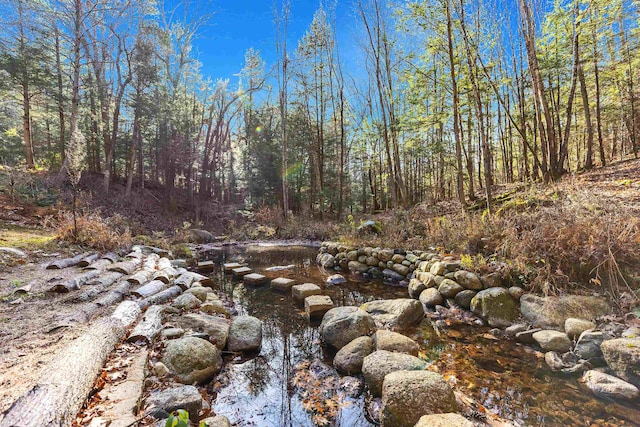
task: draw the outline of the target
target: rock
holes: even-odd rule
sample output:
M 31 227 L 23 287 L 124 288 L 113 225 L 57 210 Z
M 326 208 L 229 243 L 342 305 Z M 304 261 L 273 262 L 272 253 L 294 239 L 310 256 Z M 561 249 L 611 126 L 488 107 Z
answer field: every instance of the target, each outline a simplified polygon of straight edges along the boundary
M 318 295 L 322 293 L 322 289 L 318 286 L 314 284 L 310 283 L 306 283 L 299 285 L 295 285 L 291 287 L 292 296 L 295 300 L 299 302 L 303 302 L 306 297 L 314 295 Z
M 179 409 L 183 409 L 188 411 L 192 422 L 197 422 L 199 412 L 203 405 L 203 399 L 197 388 L 192 385 L 186 385 L 159 391 L 153 391 L 146 400 L 146 405 L 154 407 L 163 411 L 168 414 Z
M 418 279 L 414 278 L 413 278 L 409 280 L 408 292 L 410 297 L 416 299 L 418 299 L 420 295 L 426 288 L 426 287 L 423 282 Z
M 581 359 L 589 360 L 594 358 L 601 357 L 602 353 L 600 347 L 604 339 L 603 332 L 588 330 L 582 333 L 579 338 L 574 349 L 574 353 Z
M 572 345 L 571 341 L 565 333 L 553 330 L 542 330 L 533 334 L 533 338 L 542 349 L 546 351 L 554 351 L 562 353 L 569 351 Z
M 333 302 L 329 296 L 323 295 L 313 295 L 305 298 L 304 303 L 305 311 L 310 318 L 314 318 L 322 316 L 334 306 Z
M 413 340 L 401 334 L 394 332 L 381 329 L 374 333 L 373 338 L 377 350 L 384 350 L 394 352 L 404 353 L 417 356 L 419 349 L 419 345 Z
M 597 328 L 594 322 L 588 320 L 573 318 L 568 318 L 565 320 L 564 329 L 566 334 L 571 338 L 576 338 L 580 336 L 584 331 Z
M 433 275 L 429 272 L 419 272 L 415 275 L 418 280 L 422 281 L 425 287 L 426 288 L 437 287 L 438 285 L 435 278 L 440 276 L 435 276 Z
M 592 320 L 611 311 L 610 307 L 604 298 L 600 297 L 569 295 L 561 297 L 541 297 L 530 294 L 524 294 L 520 300 L 520 309 L 524 318 L 534 325 L 544 328 L 562 330 L 565 322 L 567 318 L 572 317 L 580 318 L 588 320 Z
M 242 351 L 254 351 L 260 349 L 262 341 L 262 321 L 252 316 L 239 316 L 234 318 L 230 326 L 227 342 L 227 346 L 228 350 L 233 352 Z
M 495 272 L 487 274 L 481 277 L 481 282 L 483 283 L 484 289 L 492 288 L 497 287 L 502 287 L 503 283 L 503 280 L 500 274 L 496 272 Z
M 424 318 L 424 311 L 421 304 L 417 301 L 413 299 L 405 298 L 407 299 L 381 300 L 371 301 L 362 305 L 361 308 L 370 314 L 379 328 L 398 329 L 402 329 L 418 323 Z
M 329 284 L 334 285 L 338 285 L 346 283 L 346 281 L 345 277 L 339 274 L 335 274 L 330 276 L 326 279 L 326 283 Z
M 183 329 L 179 328 L 169 328 L 161 330 L 161 334 L 162 336 L 168 339 L 173 339 L 178 338 L 184 335 L 185 331 Z
M 358 255 L 357 251 L 354 250 L 347 253 L 347 259 L 350 261 L 355 261 L 358 259 Z
M 172 306 L 181 310 L 190 310 L 196 308 L 200 306 L 201 302 L 197 297 L 189 293 L 185 293 L 177 297 L 173 302 Z
M 325 314 L 319 327 L 320 333 L 325 343 L 337 349 L 341 348 L 356 338 L 369 335 L 375 328 L 375 322 L 369 313 L 356 307 L 337 307 L 330 310 Z
M 508 290 L 510 294 L 515 301 L 520 301 L 521 298 L 524 293 L 524 289 L 520 287 L 514 286 L 508 288 Z
M 247 267 L 240 267 L 232 270 L 232 273 L 234 277 L 243 277 L 246 275 L 251 274 L 253 270 L 251 268 Z
M 216 241 L 215 236 L 214 236 L 209 232 L 205 230 L 197 229 L 192 229 L 190 230 L 193 240 L 197 243 L 212 243 Z
M 8 253 L 9 254 L 22 258 L 26 258 L 27 254 L 21 250 L 9 247 L 0 247 L 0 252 Z
M 450 279 L 445 278 L 439 286 L 438 291 L 446 298 L 453 298 L 459 293 L 466 289 L 456 282 Z
M 198 286 L 194 287 L 192 287 L 183 292 L 185 293 L 183 294 L 191 294 L 198 298 L 201 302 L 205 302 L 207 299 L 208 294 L 211 293 L 211 289 L 206 287 Z
M 270 284 L 270 288 L 277 291 L 289 293 L 294 285 L 296 284 L 296 281 L 288 278 L 281 277 L 271 280 Z
M 229 321 L 219 317 L 196 313 L 191 313 L 176 318 L 173 320 L 175 325 L 185 330 L 190 329 L 195 332 L 199 332 L 207 334 L 209 336 L 209 340 L 214 343 L 218 349 L 223 349 L 226 344 L 229 331 Z
M 402 264 L 402 263 L 405 259 L 405 257 L 403 255 L 399 254 L 394 254 L 391 259 L 395 264 Z
M 222 359 L 219 350 L 211 343 L 202 339 L 193 337 L 186 337 L 180 339 L 169 341 L 166 347 L 162 361 L 177 378 L 179 382 L 186 384 L 192 384 L 194 383 L 203 384 L 209 381 L 222 368 Z
M 357 397 L 361 395 L 364 389 L 364 380 L 358 377 L 348 376 L 343 376 L 340 380 L 339 390 L 343 391 L 347 396 L 353 398 Z
M 166 365 L 161 362 L 156 362 L 153 367 L 153 371 L 156 376 L 160 378 L 162 378 L 169 374 L 169 370 Z
M 395 253 L 391 250 L 387 249 L 383 249 L 383 250 L 378 251 L 378 256 L 377 256 L 380 261 L 385 263 L 391 260 L 394 254 Z
M 374 344 L 371 338 L 372 337 L 364 336 L 355 339 L 340 349 L 336 354 L 334 358 L 334 365 L 336 369 L 345 374 L 353 375 L 361 373 L 364 358 L 374 351 Z
M 419 301 L 426 306 L 431 307 L 442 304 L 444 300 L 443 297 L 435 287 L 426 289 L 420 294 Z
M 426 366 L 425 362 L 418 358 L 407 354 L 380 350 L 372 353 L 364 358 L 362 367 L 362 371 L 366 384 L 373 396 L 381 396 L 383 381 L 386 375 L 396 371 L 406 371 L 423 370 Z
M 399 274 L 403 276 L 403 278 L 407 276 L 408 275 L 410 271 L 409 267 L 406 266 L 401 264 L 394 264 L 393 269 L 395 271 Z
M 556 372 L 561 370 L 566 367 L 562 359 L 557 352 L 553 351 L 545 352 L 544 358 L 546 363 L 552 371 Z
M 322 253 L 324 254 L 319 254 L 316 260 L 318 265 L 320 265 L 322 268 L 329 269 L 333 268 L 335 265 L 335 259 L 333 255 L 326 253 Z
M 471 272 L 463 270 L 459 270 L 454 273 L 455 279 L 456 282 L 461 285 L 465 288 L 469 290 L 483 290 L 483 285 L 479 277 L 475 274 Z
M 423 415 L 446 412 L 457 412 L 456 398 L 452 389 L 445 379 L 439 374 L 428 371 L 396 371 L 385 376 L 382 391 L 381 426 L 413 427 Z
M 517 332 L 515 336 L 516 341 L 521 343 L 528 344 L 534 344 L 535 340 L 533 338 L 533 334 L 542 330 L 540 328 L 536 328 L 534 329 L 526 330 L 521 332 Z
M 468 310 L 470 307 L 472 299 L 474 298 L 477 293 L 476 291 L 467 289 L 457 294 L 454 299 L 455 299 L 456 303 L 460 305 L 463 308 Z
M 504 330 L 504 334 L 509 337 L 515 337 L 518 333 L 526 331 L 528 327 L 526 324 L 515 324 L 508 327 Z
M 270 280 L 265 276 L 260 274 L 254 273 L 250 273 L 243 276 L 243 281 L 246 285 L 255 286 L 259 286 L 267 283 Z
M 358 233 L 362 235 L 367 234 L 380 234 L 382 231 L 382 227 L 380 223 L 376 221 L 370 220 L 368 220 L 361 224 L 357 229 Z
M 379 262 L 379 261 L 376 257 L 370 256 L 366 258 L 366 264 L 369 266 L 374 267 L 378 266 Z
M 476 425 L 462 416 L 458 414 L 454 413 L 447 413 L 443 414 L 437 414 L 425 415 L 421 417 L 415 427 L 473 427 Z
M 506 327 L 511 325 L 519 316 L 519 311 L 517 306 L 507 289 L 501 288 L 491 288 L 480 291 L 472 300 L 470 307 L 473 312 L 487 321 L 489 325 L 497 327 Z
M 413 264 L 414 264 L 420 259 L 415 254 L 411 253 L 407 253 L 406 258 L 406 260 Z
M 200 311 L 207 314 L 222 314 L 228 317 L 230 314 L 228 310 L 224 306 L 223 302 L 220 300 L 213 300 L 206 302 L 200 306 Z
M 394 282 L 399 282 L 405 279 L 405 276 L 404 276 L 397 272 L 388 268 L 383 270 L 383 276 L 387 279 Z
M 225 263 L 223 264 L 223 268 L 226 273 L 230 273 L 235 269 L 240 268 L 245 266 L 245 265 L 235 262 L 231 262 L 233 263 Z
M 640 388 L 640 338 L 620 338 L 611 340 L 603 341 L 600 348 L 609 367 L 615 372 L 617 376 L 634 385 Z
M 637 387 L 629 383 L 611 375 L 595 370 L 589 370 L 583 375 L 582 380 L 591 391 L 598 396 L 608 399 L 623 400 L 635 400 L 640 396 L 640 392 Z
M 206 427 L 231 427 L 231 424 L 228 418 L 224 416 L 219 415 L 214 417 L 210 417 L 200 421 L 201 426 L 203 422 L 205 426 Z
M 446 270 L 446 264 L 442 262 L 438 261 L 434 262 L 436 263 L 433 263 L 430 269 L 430 273 L 434 275 L 435 276 L 442 276 L 445 274 Z
M 640 337 L 640 328 L 638 327 L 632 326 L 623 331 L 621 335 L 622 338 L 635 338 Z

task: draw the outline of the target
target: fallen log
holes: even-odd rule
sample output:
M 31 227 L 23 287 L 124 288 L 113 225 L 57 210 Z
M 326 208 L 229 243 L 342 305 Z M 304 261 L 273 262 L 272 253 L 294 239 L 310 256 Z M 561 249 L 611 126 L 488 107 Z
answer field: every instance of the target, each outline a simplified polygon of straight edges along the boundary
M 127 340 L 130 342 L 143 341 L 147 344 L 151 344 L 156 336 L 162 328 L 162 317 L 165 306 L 153 305 L 147 309 L 142 320 L 138 323 L 130 334 Z
M 86 267 L 92 263 L 100 259 L 101 257 L 99 253 L 94 253 L 92 254 L 87 256 L 82 259 L 76 266 L 82 268 Z
M 140 250 L 136 251 L 136 250 L 133 251 L 128 253 L 124 258 L 127 259 L 136 259 L 141 260 L 143 256 L 142 251 Z
M 43 374 L 32 389 L 16 401 L 4 414 L 0 427 L 70 426 L 87 398 L 108 356 L 122 339 L 128 327 L 137 319 L 141 311 L 137 303 L 127 301 L 120 304 L 111 316 L 94 323 L 86 332 L 72 342 L 43 369 Z
M 101 275 L 95 279 L 88 282 L 87 284 L 90 285 L 97 286 L 106 287 L 110 286 L 121 278 L 123 274 L 119 272 L 111 271 L 113 272 L 107 272 Z
M 65 282 L 52 285 L 48 290 L 48 292 L 66 293 L 72 290 L 78 290 L 81 286 L 98 277 L 100 272 L 96 270 L 92 270 L 65 281 Z
M 177 272 L 173 267 L 169 267 L 162 270 L 158 271 L 155 272 L 153 276 L 153 280 L 158 280 L 162 281 L 166 283 L 170 283 L 176 276 Z
M 75 303 L 82 302 L 87 302 L 92 300 L 102 293 L 108 288 L 112 285 L 123 276 L 121 273 L 113 272 L 109 272 L 87 283 L 90 287 L 88 290 L 72 298 L 70 301 Z
M 80 262 L 90 254 L 84 253 L 79 255 L 69 258 L 58 260 L 53 261 L 45 266 L 46 269 L 62 269 L 77 265 Z
M 181 287 L 176 285 L 147 298 L 137 301 L 141 308 L 147 307 L 151 305 L 164 303 L 178 296 L 182 293 Z
M 119 261 L 120 259 L 119 255 L 113 252 L 109 252 L 102 256 L 102 259 L 109 260 L 111 263 L 115 263 Z
M 169 258 L 163 257 L 159 259 L 157 263 L 157 269 L 159 270 L 163 270 L 168 268 L 172 268 L 171 261 Z
M 152 270 L 143 269 L 139 270 L 126 280 L 133 284 L 140 286 L 144 285 L 152 280 L 154 277 L 155 272 Z
M 178 286 L 183 290 L 184 290 L 188 289 L 195 280 L 195 279 L 194 275 L 190 272 L 186 272 L 182 274 L 175 280 L 174 284 Z
M 107 268 L 110 271 L 114 271 L 122 273 L 128 275 L 130 275 L 140 266 L 141 262 L 140 260 L 131 260 L 127 261 L 124 261 L 116 263 Z
M 85 270 L 102 270 L 106 268 L 112 264 L 110 260 L 102 258 L 94 262 L 83 268 Z
M 141 299 L 148 297 L 164 290 L 168 288 L 168 284 L 163 282 L 159 280 L 154 280 L 143 286 L 138 288 L 132 292 L 132 296 L 133 295 Z
M 95 302 L 98 306 L 104 307 L 112 305 L 121 301 L 129 294 L 131 286 L 129 282 L 124 281 L 115 288 L 104 295 Z

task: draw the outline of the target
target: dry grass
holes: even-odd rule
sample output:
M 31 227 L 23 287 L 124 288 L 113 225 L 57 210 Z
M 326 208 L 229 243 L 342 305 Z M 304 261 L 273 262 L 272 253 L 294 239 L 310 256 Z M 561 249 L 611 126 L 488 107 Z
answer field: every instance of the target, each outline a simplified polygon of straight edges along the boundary
M 129 228 L 124 222 L 123 218 L 119 215 L 115 215 L 109 218 L 103 218 L 97 213 L 91 213 L 78 216 L 77 221 L 77 234 L 75 231 L 73 218 L 70 213 L 64 214 L 59 226 L 57 236 L 59 240 L 67 241 L 67 242 L 102 251 L 112 250 L 129 247 L 132 243 L 132 238 Z

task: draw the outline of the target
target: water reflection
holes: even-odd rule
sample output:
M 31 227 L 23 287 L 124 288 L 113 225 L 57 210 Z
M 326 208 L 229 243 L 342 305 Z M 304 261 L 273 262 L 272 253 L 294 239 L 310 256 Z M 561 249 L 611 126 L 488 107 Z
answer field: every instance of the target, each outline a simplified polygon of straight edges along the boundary
M 334 398 L 339 404 L 331 425 L 350 427 L 373 426 L 364 415 L 364 396 L 348 397 L 339 388 L 340 378 L 331 367 L 333 354 L 321 346 L 317 325 L 310 325 L 302 308 L 288 295 L 272 292 L 268 286 L 256 288 L 246 286 L 219 271 L 214 272 L 218 289 L 232 298 L 238 313 L 251 315 L 263 320 L 263 344 L 259 354 L 252 358 L 226 360 L 225 367 L 215 383 L 208 387 L 211 394 L 216 396 L 212 403 L 213 411 L 228 416 L 238 426 L 315 426 L 319 419 L 307 406 L 323 404 L 312 400 L 329 397 L 317 413 L 330 410 Z M 480 403 L 491 413 L 532 426 L 594 425 L 602 426 L 639 425 L 640 411 L 631 404 L 625 405 L 600 401 L 574 378 L 563 378 L 549 371 L 539 353 L 531 348 L 506 340 L 491 340 L 486 333 L 488 328 L 458 324 L 450 325 L 438 334 L 426 320 L 405 333 L 418 342 L 421 348 L 420 356 L 432 364 L 429 369 L 440 372 L 456 384 L 456 388 Z M 292 247 L 230 247 L 224 255 L 224 262 L 246 262 L 254 270 L 270 277 L 289 277 L 300 283 L 308 282 L 322 284 L 326 276 L 313 265 L 318 248 Z M 336 305 L 359 305 L 374 299 L 406 297 L 406 289 L 387 286 L 377 282 L 349 282 L 345 285 L 335 286 L 323 285 L 325 293 L 330 295 Z M 328 370 L 319 382 L 313 375 L 306 377 L 311 361 L 317 361 Z M 267 267 L 294 264 L 297 268 L 265 272 Z M 325 388 L 319 392 L 313 390 L 315 382 Z M 300 384 L 301 378 L 308 381 L 308 385 Z

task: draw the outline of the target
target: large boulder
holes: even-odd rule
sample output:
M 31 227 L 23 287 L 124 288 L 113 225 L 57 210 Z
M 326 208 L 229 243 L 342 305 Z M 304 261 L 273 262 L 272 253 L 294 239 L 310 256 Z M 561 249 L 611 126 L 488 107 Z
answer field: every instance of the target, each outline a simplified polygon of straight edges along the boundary
M 366 384 L 373 396 L 381 396 L 383 380 L 387 374 L 397 371 L 405 371 L 424 370 L 426 366 L 425 362 L 418 358 L 407 354 L 379 350 L 372 353 L 364 358 L 362 367 L 362 371 Z
M 616 374 L 619 377 L 640 388 L 640 338 L 620 338 L 602 342 L 601 346 L 601 350 L 608 365 Z
M 335 264 L 335 260 L 334 256 L 328 253 L 319 253 L 316 259 L 317 264 L 323 268 L 328 269 L 334 268 Z
M 438 288 L 438 290 L 444 297 L 449 298 L 453 298 L 459 293 L 465 290 L 465 288 L 456 282 L 450 279 L 445 278 L 441 283 Z
M 572 346 L 572 342 L 565 333 L 553 330 L 542 330 L 533 334 L 533 338 L 544 351 L 554 351 L 560 353 L 568 352 Z
M 413 340 L 399 333 L 381 329 L 373 334 L 373 339 L 377 350 L 383 350 L 409 354 L 417 356 L 419 349 L 419 345 Z
M 334 365 L 336 369 L 343 373 L 352 375 L 361 373 L 364 358 L 374 351 L 374 344 L 372 338 L 367 336 L 363 336 L 355 339 L 340 349 L 336 354 L 334 358 Z
M 216 240 L 215 236 L 208 231 L 200 229 L 192 229 L 190 230 L 192 239 L 195 243 L 211 243 L 216 241 Z
M 457 411 L 457 404 L 453 390 L 444 378 L 439 374 L 428 371 L 396 371 L 385 376 L 382 390 L 381 423 L 382 427 L 413 427 L 423 415 L 438 413 L 452 413 Z
M 337 307 L 330 310 L 325 314 L 319 327 L 320 333 L 325 343 L 337 349 L 341 348 L 356 338 L 369 335 L 376 329 L 374 320 L 367 312 L 356 307 Z
M 418 422 L 414 427 L 473 427 L 476 425 L 462 416 L 458 414 L 454 413 L 446 413 L 444 414 L 436 414 L 426 415 L 422 416 Z
M 583 376 L 583 380 L 587 387 L 596 395 L 607 399 L 634 400 L 640 396 L 640 392 L 637 387 L 618 378 L 596 370 L 589 370 Z
M 176 327 L 186 330 L 191 330 L 194 332 L 207 334 L 210 341 L 214 343 L 218 349 L 223 349 L 226 344 L 229 332 L 229 320 L 218 317 L 205 314 L 195 313 L 192 313 L 173 318 L 172 321 Z
M 379 328 L 396 329 L 402 329 L 419 323 L 424 318 L 424 311 L 420 302 L 413 299 L 405 298 L 407 299 L 382 300 L 372 301 L 364 304 L 360 307 L 370 314 Z
M 262 321 L 252 316 L 239 316 L 234 318 L 229 329 L 229 335 L 227 341 L 227 347 L 229 351 L 254 351 L 260 349 L 262 341 Z
M 203 399 L 197 388 L 192 385 L 184 385 L 160 391 L 153 391 L 146 400 L 146 405 L 154 409 L 149 409 L 149 413 L 158 418 L 168 417 L 169 414 L 179 409 L 183 409 L 188 411 L 192 421 L 197 421 L 199 412 L 203 406 Z
M 408 288 L 408 292 L 410 297 L 416 299 L 418 299 L 421 293 L 427 288 L 423 282 L 416 278 L 412 278 L 409 282 Z
M 470 307 L 473 312 L 483 318 L 490 325 L 496 327 L 505 327 L 509 326 L 519 317 L 519 313 L 517 305 L 506 288 L 490 288 L 481 291 L 476 294 L 471 301 Z
M 611 308 L 605 299 L 601 297 L 570 295 L 559 297 L 541 297 L 530 294 L 524 294 L 520 300 L 520 309 L 523 317 L 535 326 L 551 329 L 563 330 L 566 319 L 573 317 L 588 320 L 594 320 L 598 317 L 610 312 Z
M 222 359 L 219 351 L 214 345 L 207 341 L 196 337 L 188 337 L 174 340 L 168 342 L 162 361 L 177 378 L 180 383 L 187 384 L 192 384 L 194 383 L 203 384 L 209 381 L 222 368 Z

